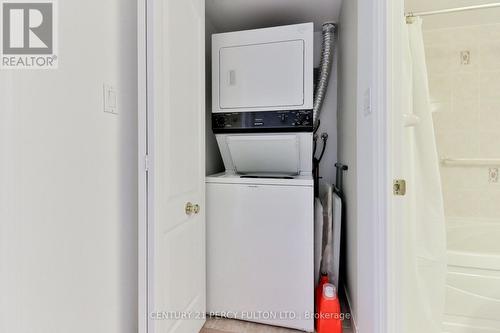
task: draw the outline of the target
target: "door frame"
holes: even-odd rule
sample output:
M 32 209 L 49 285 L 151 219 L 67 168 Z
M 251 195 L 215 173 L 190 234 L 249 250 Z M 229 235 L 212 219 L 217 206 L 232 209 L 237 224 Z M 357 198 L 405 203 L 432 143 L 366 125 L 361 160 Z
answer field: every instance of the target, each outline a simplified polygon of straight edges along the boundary
M 399 235 L 398 222 L 402 221 L 402 210 L 393 204 L 392 183 L 394 173 L 393 158 L 395 140 L 392 135 L 392 114 L 399 91 L 395 79 L 399 74 L 393 62 L 401 60 L 394 58 L 394 49 L 400 46 L 394 40 L 403 12 L 403 0 L 372 0 L 375 15 L 371 23 L 373 38 L 373 81 L 373 146 L 375 153 L 372 172 L 374 177 L 373 192 L 375 199 L 370 208 L 374 217 L 373 223 L 378 227 L 373 235 L 373 249 L 378 261 L 375 266 L 373 299 L 377 301 L 374 332 L 383 333 L 400 333 L 400 314 L 403 310 L 398 296 L 401 286 L 398 280 L 398 272 L 401 266 L 397 251 Z M 148 32 L 151 27 L 147 17 L 153 14 L 152 0 L 137 0 L 138 82 L 138 333 L 148 333 L 149 319 L 148 308 L 152 301 L 148 296 L 148 287 L 152 282 L 149 272 L 151 256 L 148 252 L 149 221 L 151 217 L 148 212 L 152 212 L 153 203 L 148 196 L 152 184 L 151 180 L 154 174 L 152 157 L 147 154 L 152 151 L 152 133 L 148 129 L 152 129 L 152 109 L 148 107 L 151 102 L 147 87 L 153 73 L 148 73 L 148 65 L 152 60 L 151 43 L 148 43 Z
M 403 235 L 403 231 L 401 227 L 404 222 L 404 209 L 401 204 L 405 197 L 395 196 L 393 192 L 393 181 L 401 177 L 401 162 L 400 158 L 403 147 L 399 138 L 402 133 L 402 123 L 394 117 L 396 112 L 400 111 L 402 93 L 399 82 L 403 67 L 401 38 L 401 23 L 404 17 L 404 0 L 376 0 L 379 7 L 379 19 L 376 39 L 379 44 L 378 51 L 378 64 L 385 64 L 377 69 L 378 84 L 382 88 L 380 92 L 381 102 L 379 106 L 380 114 L 377 124 L 379 133 L 384 133 L 378 144 L 380 156 L 379 163 L 379 174 L 382 186 L 379 186 L 380 208 L 383 212 L 381 221 L 384 226 L 377 237 L 380 249 L 384 259 L 383 268 L 380 273 L 380 277 L 383 282 L 379 284 L 384 291 L 381 317 L 383 321 L 380 332 L 396 333 L 404 330 L 403 315 L 405 311 L 401 297 L 403 288 L 401 277 L 404 259 L 400 250 L 402 245 L 400 241 Z
M 148 192 L 152 189 L 153 165 L 150 154 L 153 142 L 151 130 L 154 128 L 151 125 L 152 121 L 151 96 L 148 96 L 148 86 L 151 81 L 151 77 L 148 71 L 148 63 L 151 63 L 152 57 L 150 38 L 148 34 L 150 27 L 148 19 L 152 14 L 152 7 L 153 1 L 149 0 L 137 0 L 137 22 L 138 64 L 138 333 L 146 333 L 150 331 L 149 316 L 148 310 L 152 301 L 149 297 L 149 287 L 152 283 L 152 275 L 150 272 L 152 257 L 149 252 L 150 246 L 150 231 L 151 223 L 149 223 L 153 205 L 151 198 L 148 198 Z
M 402 231 L 400 225 L 404 222 L 402 209 L 393 193 L 393 181 L 398 175 L 398 154 L 401 148 L 398 144 L 400 140 L 394 137 L 393 128 L 401 124 L 394 123 L 393 113 L 401 107 L 398 103 L 401 93 L 398 82 L 401 77 L 402 60 L 398 55 L 398 51 L 402 47 L 398 38 L 404 13 L 404 0 L 373 0 L 373 9 L 371 26 L 373 35 L 372 42 L 372 65 L 373 109 L 372 134 L 374 154 L 372 174 L 374 178 L 373 186 L 374 192 L 372 211 L 376 228 L 373 235 L 373 241 L 374 257 L 377 261 L 374 267 L 375 279 L 374 288 L 379 290 L 374 292 L 375 301 L 374 306 L 376 326 L 373 331 L 380 333 L 397 333 L 403 331 L 402 320 L 403 307 L 399 294 L 402 287 L 399 273 L 402 269 L 402 258 L 399 250 Z

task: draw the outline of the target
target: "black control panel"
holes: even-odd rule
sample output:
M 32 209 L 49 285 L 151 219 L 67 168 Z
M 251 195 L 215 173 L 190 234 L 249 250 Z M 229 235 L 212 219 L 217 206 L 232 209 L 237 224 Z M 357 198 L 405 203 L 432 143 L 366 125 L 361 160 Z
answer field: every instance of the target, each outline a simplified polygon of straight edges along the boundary
M 251 112 L 223 113 L 212 113 L 212 128 L 214 133 L 244 133 L 267 132 L 313 132 L 313 110 L 294 110 L 292 111 L 273 111 Z

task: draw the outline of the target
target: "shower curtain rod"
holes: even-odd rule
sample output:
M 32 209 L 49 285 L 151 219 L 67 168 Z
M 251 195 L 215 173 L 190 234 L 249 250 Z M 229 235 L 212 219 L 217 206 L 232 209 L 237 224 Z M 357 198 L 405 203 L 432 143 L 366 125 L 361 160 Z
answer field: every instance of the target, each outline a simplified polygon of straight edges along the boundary
M 500 7 L 500 2 L 496 2 L 498 3 L 493 3 L 480 5 L 461 7 L 447 9 L 431 11 L 417 12 L 410 12 L 405 15 L 408 19 L 409 18 L 420 16 L 427 16 L 441 14 L 460 12 L 465 11 L 492 8 Z

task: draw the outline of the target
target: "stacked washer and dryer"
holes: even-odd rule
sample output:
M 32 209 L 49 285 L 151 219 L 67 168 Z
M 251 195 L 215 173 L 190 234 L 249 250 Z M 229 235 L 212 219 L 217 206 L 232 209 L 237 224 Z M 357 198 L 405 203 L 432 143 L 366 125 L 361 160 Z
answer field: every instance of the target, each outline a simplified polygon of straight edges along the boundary
M 225 167 L 225 172 L 207 177 L 207 311 L 211 314 L 314 332 L 314 191 L 313 168 L 314 92 L 313 75 L 313 23 L 293 25 L 212 35 L 212 125 Z

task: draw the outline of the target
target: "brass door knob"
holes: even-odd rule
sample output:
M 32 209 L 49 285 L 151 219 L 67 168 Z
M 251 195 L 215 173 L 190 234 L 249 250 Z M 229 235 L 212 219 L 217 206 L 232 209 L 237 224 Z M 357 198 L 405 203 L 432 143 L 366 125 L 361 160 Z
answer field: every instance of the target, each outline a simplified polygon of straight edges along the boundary
M 186 215 L 192 215 L 194 212 L 194 206 L 191 202 L 187 202 L 189 203 L 186 203 L 185 210 Z
M 200 207 L 198 204 L 194 204 L 190 202 L 187 202 L 185 208 L 185 212 L 187 215 L 198 214 L 200 211 Z

